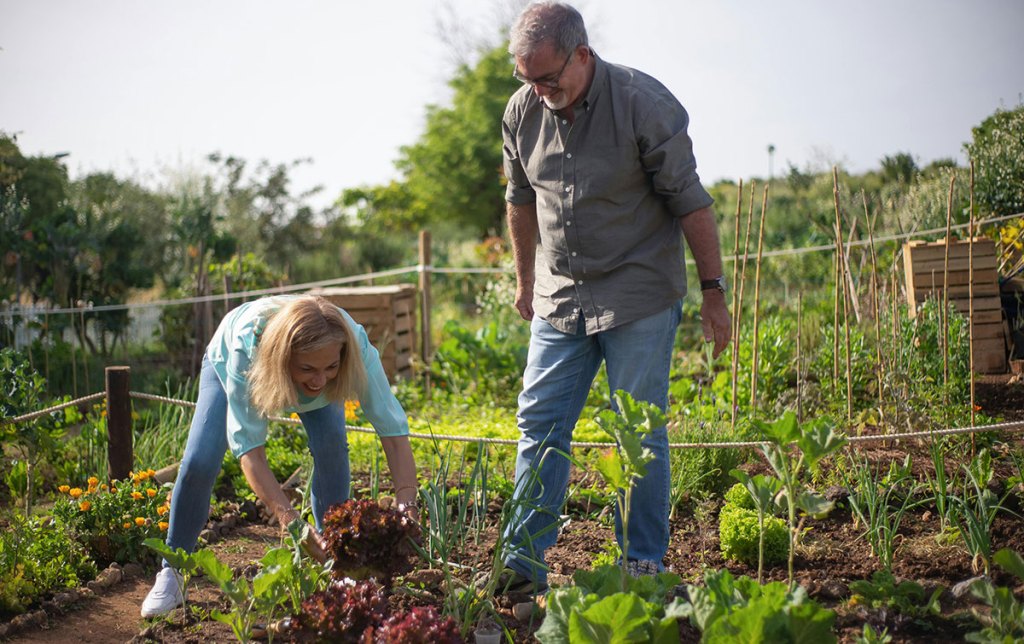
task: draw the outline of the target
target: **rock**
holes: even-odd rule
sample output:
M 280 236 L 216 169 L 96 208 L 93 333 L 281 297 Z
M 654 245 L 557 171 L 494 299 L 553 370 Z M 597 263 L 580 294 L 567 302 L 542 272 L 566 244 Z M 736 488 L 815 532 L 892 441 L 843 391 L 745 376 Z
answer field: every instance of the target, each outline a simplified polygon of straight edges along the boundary
M 926 511 L 922 514 L 921 518 L 921 522 L 925 523 L 929 521 L 932 517 L 932 515 L 931 511 Z
M 819 598 L 829 600 L 839 600 L 849 595 L 849 590 L 847 585 L 837 580 L 829 579 L 820 584 L 817 594 Z
M 842 501 L 849 497 L 849 491 L 845 486 L 833 485 L 826 489 L 823 495 L 825 499 L 834 503 L 837 502 Z
M 512 612 L 515 619 L 521 622 L 526 622 L 530 620 L 532 616 L 539 613 L 540 609 L 534 601 L 515 603 L 512 608 Z
M 259 516 L 259 511 L 255 503 L 250 500 L 245 500 L 239 507 L 238 512 L 240 515 L 248 520 L 253 521 L 257 520 Z
M 214 538 L 215 533 L 211 530 L 207 528 L 207 529 L 202 530 L 199 536 L 199 539 L 204 541 L 207 543 L 212 543 Z
M 143 576 L 145 572 L 143 567 L 137 563 L 127 563 L 122 570 L 125 578 L 134 579 Z
M 61 592 L 54 595 L 53 602 L 57 607 L 63 607 L 77 600 L 77 595 L 69 592 Z
M 950 592 L 958 599 L 962 598 L 969 594 L 971 585 L 975 582 L 981 580 L 986 579 L 985 575 L 980 575 L 960 582 L 956 584 L 951 588 Z

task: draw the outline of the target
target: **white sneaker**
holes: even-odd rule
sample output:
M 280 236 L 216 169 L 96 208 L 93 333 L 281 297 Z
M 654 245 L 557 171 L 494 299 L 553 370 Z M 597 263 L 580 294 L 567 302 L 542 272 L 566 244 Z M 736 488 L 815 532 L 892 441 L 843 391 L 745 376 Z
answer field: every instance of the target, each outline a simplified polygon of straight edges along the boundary
M 141 608 L 141 616 L 147 618 L 165 615 L 184 602 L 181 587 L 182 579 L 181 575 L 171 567 L 164 567 L 157 575 L 154 585 L 146 596 Z

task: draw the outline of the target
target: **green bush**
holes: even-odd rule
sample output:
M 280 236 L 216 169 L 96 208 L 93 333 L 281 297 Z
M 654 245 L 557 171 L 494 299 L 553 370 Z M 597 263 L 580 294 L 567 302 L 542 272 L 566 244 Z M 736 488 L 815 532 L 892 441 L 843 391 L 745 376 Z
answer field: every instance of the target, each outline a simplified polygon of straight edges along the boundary
M 758 516 L 755 511 L 727 504 L 721 510 L 719 517 L 719 534 L 721 551 L 727 559 L 743 562 L 755 566 L 758 560 L 759 539 Z M 786 521 L 773 516 L 766 516 L 764 522 L 764 563 L 769 564 L 784 563 L 788 557 L 788 544 L 789 540 Z
M 67 530 L 52 521 L 35 518 L 25 519 L 19 515 L 14 518 L 8 528 L 0 534 L 0 618 L 25 611 L 48 594 L 66 588 L 77 587 L 83 582 L 96 577 L 96 567 L 83 546 L 75 541 Z

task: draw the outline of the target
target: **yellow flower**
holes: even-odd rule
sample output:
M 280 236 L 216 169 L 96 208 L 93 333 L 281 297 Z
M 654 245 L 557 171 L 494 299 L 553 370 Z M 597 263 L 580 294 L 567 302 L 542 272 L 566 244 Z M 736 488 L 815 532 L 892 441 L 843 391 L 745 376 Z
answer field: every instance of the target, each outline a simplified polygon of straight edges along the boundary
M 290 419 L 295 420 L 299 420 L 300 418 L 298 414 L 294 412 L 292 412 L 289 417 Z
M 163 505 L 159 507 L 158 506 L 157 511 L 158 515 L 162 516 L 166 514 L 169 510 L 168 506 L 167 505 Z
M 111 494 L 115 494 L 117 492 L 117 488 L 116 488 L 112 486 L 110 489 Z
M 82 489 L 77 487 L 69 489 L 69 493 L 72 498 L 76 498 L 80 497 L 83 493 Z
M 149 498 L 152 498 L 156 496 L 157 492 L 154 488 L 150 488 L 146 491 Z
M 142 517 L 137 517 L 136 516 L 135 521 L 136 526 L 141 527 L 143 527 L 146 523 L 146 519 Z
M 357 415 L 356 413 L 360 406 L 360 404 L 358 401 L 348 400 L 345 403 L 345 413 L 346 421 L 351 422 L 357 420 Z
M 67 485 L 62 485 L 57 489 L 62 493 L 68 493 L 70 489 L 71 488 Z
M 166 522 L 160 521 L 162 522 L 158 522 L 158 526 L 161 531 L 166 531 L 168 528 L 169 524 Z
M 156 472 L 156 471 L 152 469 L 148 469 L 146 472 L 148 477 L 152 477 L 155 476 Z
M 104 483 L 100 485 L 100 489 L 105 491 L 106 490 L 108 489 L 108 485 Z M 113 490 L 111 491 L 115 491 L 117 490 Z
M 131 497 L 135 500 L 140 500 L 143 498 L 143 494 L 139 492 L 135 491 L 131 491 Z
M 91 509 L 91 502 L 87 500 L 85 500 L 81 502 L 80 501 L 79 506 L 80 510 L 84 512 L 87 511 Z
M 132 523 L 130 522 L 126 522 L 123 524 L 123 528 L 128 529 L 129 529 L 132 527 Z
M 98 485 L 99 481 L 98 477 L 93 476 L 88 478 L 88 483 L 89 487 L 95 487 Z

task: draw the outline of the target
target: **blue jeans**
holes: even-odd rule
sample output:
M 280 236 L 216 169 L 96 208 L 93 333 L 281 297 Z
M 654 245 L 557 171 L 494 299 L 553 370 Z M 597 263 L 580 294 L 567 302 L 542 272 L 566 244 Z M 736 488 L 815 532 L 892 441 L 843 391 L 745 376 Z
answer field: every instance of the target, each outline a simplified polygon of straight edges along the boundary
M 228 448 L 226 431 L 227 399 L 225 391 L 214 370 L 204 357 L 200 378 L 198 398 L 184 454 L 175 483 L 169 514 L 169 524 L 166 544 L 173 549 L 180 548 L 191 553 L 209 516 L 211 494 Z M 330 506 L 347 500 L 350 486 L 350 473 L 344 409 L 342 405 L 333 404 L 316 410 L 298 414 L 308 437 L 308 445 L 314 461 L 311 489 L 311 502 L 317 528 L 321 527 L 324 513 Z
M 647 401 L 665 410 L 667 406 L 670 362 L 677 328 L 681 320 L 681 305 L 677 304 L 655 315 L 589 336 L 584 334 L 582 322 L 574 335 L 560 332 L 538 316 L 532 320 L 529 352 L 517 418 L 521 433 L 516 464 L 515 511 L 506 532 L 510 550 L 505 565 L 536 582 L 546 583 L 545 550 L 556 542 L 559 517 L 567 490 L 570 462 L 557 452 L 569 453 L 572 434 L 602 360 L 606 363 L 610 391 L 627 390 L 637 401 Z M 669 511 L 670 473 L 667 432 L 663 426 L 648 434 L 643 442 L 656 456 L 647 467 L 647 475 L 635 483 L 629 519 L 629 560 L 654 561 L 661 571 L 669 540 Z M 616 510 L 616 537 L 622 545 L 621 518 Z

